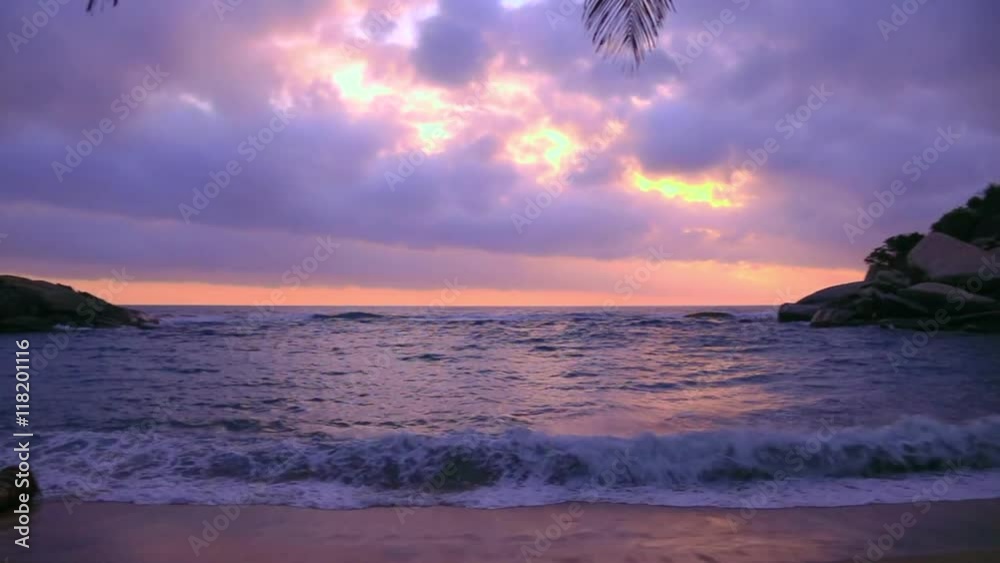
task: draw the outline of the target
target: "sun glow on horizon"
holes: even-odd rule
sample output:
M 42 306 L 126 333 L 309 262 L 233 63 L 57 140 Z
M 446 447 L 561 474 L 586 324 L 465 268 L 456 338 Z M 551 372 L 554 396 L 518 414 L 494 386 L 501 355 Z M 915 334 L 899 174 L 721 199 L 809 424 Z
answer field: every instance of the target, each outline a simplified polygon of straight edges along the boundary
M 469 285 L 457 300 L 447 303 L 452 306 L 606 306 L 609 301 L 618 306 L 723 305 L 776 305 L 811 293 L 815 288 L 853 281 L 864 275 L 862 270 L 812 268 L 749 263 L 725 263 L 709 261 L 683 262 L 670 261 L 658 275 L 628 299 L 615 290 L 615 284 L 626 275 L 648 265 L 646 259 L 624 259 L 606 263 L 590 259 L 564 259 L 560 267 L 581 272 L 590 272 L 604 280 L 595 287 L 555 289 L 551 288 L 514 288 L 504 289 Z M 348 285 L 308 286 L 299 287 L 248 285 L 199 281 L 131 281 L 119 292 L 109 292 L 113 279 L 54 278 L 29 272 L 15 272 L 14 275 L 62 283 L 120 305 L 138 306 L 147 305 L 319 306 L 425 306 L 440 298 L 443 288 L 427 289 Z M 531 259 L 551 269 L 551 258 Z M 281 297 L 280 303 L 275 300 L 276 291 Z

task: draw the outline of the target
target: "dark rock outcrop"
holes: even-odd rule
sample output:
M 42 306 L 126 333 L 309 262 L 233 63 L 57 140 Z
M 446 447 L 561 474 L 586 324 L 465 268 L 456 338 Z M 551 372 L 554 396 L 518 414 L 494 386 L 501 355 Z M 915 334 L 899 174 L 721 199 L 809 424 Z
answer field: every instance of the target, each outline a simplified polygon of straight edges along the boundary
M 863 316 L 853 309 L 844 307 L 829 307 L 818 310 L 810 321 L 810 326 L 818 328 L 822 328 L 848 326 L 865 324 L 865 320 Z
M 927 307 L 919 303 L 912 301 L 893 293 L 884 292 L 874 289 L 872 293 L 874 301 L 874 313 L 879 318 L 918 318 L 927 317 L 931 315 L 933 311 Z
M 735 318 L 735 316 L 729 313 L 712 311 L 707 311 L 703 312 L 698 312 L 685 315 L 685 318 L 703 319 L 726 320 Z
M 970 332 L 980 332 L 995 333 L 1000 332 L 1000 311 L 993 311 L 989 312 L 979 313 L 960 316 L 951 320 L 948 324 L 954 324 L 957 329 Z
M 891 291 L 910 286 L 913 282 L 911 277 L 906 273 L 899 270 L 871 266 L 865 278 L 864 287 L 873 287 L 884 290 Z
M 797 302 L 799 304 L 822 305 L 856 296 L 865 285 L 865 282 L 853 282 L 829 287 L 818 291 L 803 298 Z
M 113 305 L 88 293 L 76 291 L 69 286 L 19 277 L 0 275 L 0 332 L 37 332 L 53 330 L 56 326 L 89 327 L 99 328 L 127 326 L 144 327 L 155 325 L 158 321 L 142 312 Z
M 862 281 L 837 285 L 813 293 L 793 304 L 783 304 L 778 311 L 778 320 L 782 322 L 809 322 L 812 327 L 828 327 L 864 324 L 872 314 L 874 299 L 872 294 L 875 290 L 870 288 L 867 282 Z
M 858 301 L 871 301 L 862 294 L 866 286 L 866 282 L 853 282 L 834 286 L 813 293 L 793 304 L 785 304 L 780 307 L 778 313 L 778 320 L 782 322 L 809 322 L 814 326 L 832 326 L 833 319 L 843 319 L 846 323 L 849 317 L 844 314 L 834 314 L 834 310 L 852 310 L 852 316 L 864 313 L 855 306 Z
M 787 303 L 780 306 L 778 310 L 778 318 L 779 322 L 809 322 L 822 306 L 818 305 L 795 303 Z
M 932 225 L 929 234 L 916 232 L 889 237 L 864 259 L 870 267 L 863 282 L 835 286 L 815 293 L 794 304 L 785 304 L 778 311 L 778 320 L 802 320 L 815 307 L 810 325 L 819 327 L 850 326 L 861 324 L 878 324 L 887 328 L 905 328 L 924 331 L 957 330 L 984 332 L 1000 332 L 1000 214 L 1000 184 L 993 184 L 965 204 L 946 213 Z
M 937 282 L 925 282 L 899 290 L 898 294 L 903 297 L 922 304 L 929 308 L 940 309 L 948 309 L 954 312 L 975 313 L 986 312 L 1000 309 L 1000 303 L 990 298 L 969 292 L 957 287 Z
M 878 324 L 887 328 L 902 328 L 918 330 L 962 330 L 980 332 L 1000 332 L 1000 271 L 994 271 L 996 250 L 984 250 L 941 233 L 931 233 L 914 246 L 902 265 L 873 264 L 864 281 L 838 285 L 814 293 L 793 304 L 783 304 L 778 311 L 778 321 L 809 321 L 812 327 L 822 328 Z

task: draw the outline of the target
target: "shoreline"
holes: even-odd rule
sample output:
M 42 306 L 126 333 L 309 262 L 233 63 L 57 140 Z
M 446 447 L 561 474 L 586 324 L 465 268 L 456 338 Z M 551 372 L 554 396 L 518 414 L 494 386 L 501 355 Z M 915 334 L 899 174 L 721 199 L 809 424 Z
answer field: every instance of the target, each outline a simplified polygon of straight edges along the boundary
M 316 561 L 503 562 L 515 561 L 634 562 L 705 562 L 832 563 L 875 560 L 920 563 L 950 563 L 1000 561 L 1000 499 L 820 508 L 779 508 L 742 511 L 737 509 L 570 503 L 535 507 L 480 509 L 437 506 L 327 510 L 264 505 L 226 507 L 198 505 L 143 505 L 89 501 L 67 508 L 63 501 L 49 500 L 31 508 L 31 550 L 15 549 L 11 516 L 0 517 L 0 553 L 11 553 L 10 563 L 31 562 L 171 563 L 185 561 L 257 563 L 303 563 Z

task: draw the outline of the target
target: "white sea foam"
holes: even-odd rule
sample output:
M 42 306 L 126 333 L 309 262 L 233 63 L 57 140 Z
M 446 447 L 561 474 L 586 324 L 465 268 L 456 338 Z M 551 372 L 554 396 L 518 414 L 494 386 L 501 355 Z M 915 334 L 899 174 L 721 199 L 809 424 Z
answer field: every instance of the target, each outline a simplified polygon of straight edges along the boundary
M 249 437 L 220 432 L 187 433 L 155 432 L 68 432 L 49 436 L 39 447 L 38 478 L 49 496 L 74 495 L 85 499 L 145 503 L 230 504 L 273 504 L 327 508 L 354 508 L 379 505 L 455 505 L 485 507 L 535 505 L 576 500 L 679 506 L 779 507 L 784 506 L 833 506 L 888 502 L 912 502 L 915 497 L 942 500 L 1000 497 L 1000 416 L 993 416 L 954 425 L 922 417 L 908 417 L 883 428 L 834 428 L 809 434 L 723 430 L 624 438 L 601 436 L 555 436 L 523 430 L 494 435 L 466 432 L 435 436 L 399 434 L 363 439 Z

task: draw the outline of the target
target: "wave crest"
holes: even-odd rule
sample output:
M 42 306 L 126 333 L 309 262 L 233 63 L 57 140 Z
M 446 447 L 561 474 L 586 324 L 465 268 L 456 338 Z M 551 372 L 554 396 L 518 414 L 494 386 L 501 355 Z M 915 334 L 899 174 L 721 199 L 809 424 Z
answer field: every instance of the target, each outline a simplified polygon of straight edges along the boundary
M 636 487 L 681 490 L 687 487 L 789 477 L 817 478 L 874 477 L 946 470 L 953 467 L 988 469 L 1000 467 L 1000 415 L 953 425 L 915 416 L 881 428 L 836 428 L 832 424 L 808 434 L 730 430 L 663 435 L 646 434 L 630 438 L 598 436 L 555 436 L 523 430 L 496 435 L 468 432 L 437 436 L 395 434 L 369 439 L 336 440 L 327 437 L 306 439 L 248 438 L 216 433 L 193 437 L 151 433 L 109 433 L 73 432 L 51 436 L 41 447 L 48 465 L 58 469 L 57 482 L 95 474 L 113 474 L 116 480 L 233 480 L 246 483 L 280 483 L 312 481 L 383 490 L 420 490 L 435 482 L 434 489 L 445 492 L 488 487 L 529 484 L 608 489 Z

